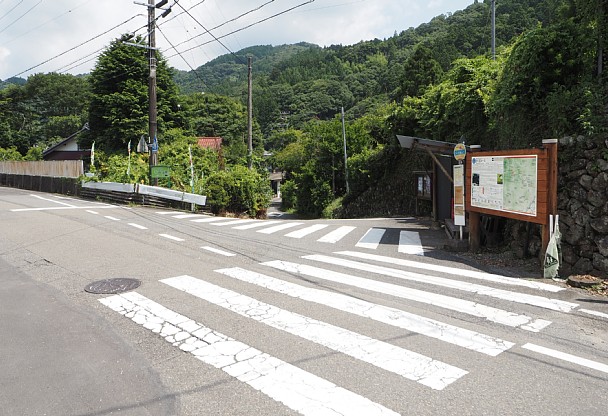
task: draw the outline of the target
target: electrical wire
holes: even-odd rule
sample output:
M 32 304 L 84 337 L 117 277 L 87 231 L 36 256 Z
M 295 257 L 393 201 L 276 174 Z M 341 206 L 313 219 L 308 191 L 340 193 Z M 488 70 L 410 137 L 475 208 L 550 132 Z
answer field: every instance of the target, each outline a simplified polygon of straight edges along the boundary
M 265 6 L 275 1 L 276 0 L 270 0 L 265 3 L 240 15 L 225 22 L 210 29 L 211 30 L 215 30 L 227 24 L 235 21 L 249 14 L 259 10 L 263 8 Z M 204 36 L 207 32 L 205 32 L 187 40 L 181 42 L 175 45 L 176 47 L 188 42 L 198 37 Z
M 121 23 L 107 30 L 100 34 L 93 37 L 57 55 L 46 60 L 41 63 L 27 69 L 13 76 L 13 77 L 17 77 L 23 74 L 41 66 L 78 48 L 102 36 L 123 25 L 140 16 L 144 16 L 141 14 L 137 14 L 128 19 Z
M 10 9 L 10 10 L 0 17 L 0 20 L 4 19 L 8 14 L 9 14 L 22 3 L 23 3 L 24 0 L 20 0 L 17 4 Z
M 12 39 L 4 43 L 4 45 L 9 44 L 22 37 L 48 24 L 74 11 L 88 3 L 93 0 L 87 0 L 82 3 L 67 11 L 62 13 L 63 14 L 58 15 L 51 19 L 46 21 L 43 23 L 24 32 Z M 0 0 L 0 4 L 1 2 L 4 0 Z
M 205 28 L 205 26 L 200 23 L 194 16 L 176 1 L 176 5 L 177 5 L 181 8 L 200 26 L 205 30 L 205 32 L 212 36 L 215 40 L 217 42 L 222 46 L 231 54 L 238 60 L 242 61 L 242 63 L 245 63 L 243 59 L 237 55 L 229 48 L 218 38 Z
M 292 7 L 270 16 L 233 31 L 219 37 L 221 39 L 227 37 L 231 35 L 247 29 L 264 22 L 289 12 L 310 3 L 314 2 L 316 0 L 309 0 Z M 194 47 L 181 51 L 183 53 L 197 48 L 198 47 L 206 45 L 213 42 L 215 40 L 210 40 L 198 46 Z M 168 56 L 167 59 L 169 59 L 177 55 L 177 52 L 176 54 Z M 242 61 L 242 58 L 239 59 Z
M 20 20 L 29 13 L 35 8 L 42 3 L 43 0 L 39 0 L 39 2 L 37 3 L 29 9 L 27 11 L 12 22 L 1 30 L 0 29 L 0 33 L 4 32 L 7 29 Z
M 204 87 L 206 87 L 206 85 L 204 81 L 200 75 L 198 73 L 182 55 L 178 51 L 179 55 L 186 64 L 191 70 L 198 79 L 200 80 Z M 162 35 L 169 44 L 174 48 L 171 42 L 162 30 L 161 28 L 157 26 L 157 28 Z

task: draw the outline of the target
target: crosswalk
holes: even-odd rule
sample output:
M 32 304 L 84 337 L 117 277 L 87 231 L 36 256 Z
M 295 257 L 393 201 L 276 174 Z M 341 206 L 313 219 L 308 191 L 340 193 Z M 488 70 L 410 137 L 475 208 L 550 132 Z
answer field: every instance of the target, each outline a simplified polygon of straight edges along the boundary
M 336 244 L 354 232 L 359 227 L 347 225 L 331 225 L 327 223 L 320 223 L 310 224 L 306 222 L 272 219 L 268 220 L 250 219 L 239 219 L 211 216 L 200 214 L 184 214 L 177 211 L 158 211 L 158 215 L 169 217 L 180 220 L 185 220 L 200 224 L 209 224 L 209 226 L 230 228 L 236 230 L 251 230 L 261 234 L 272 235 L 279 235 L 294 239 L 300 239 L 309 238 L 321 243 Z M 366 230 L 356 243 L 354 247 L 372 250 L 377 250 L 380 244 L 392 233 L 398 233 L 398 243 L 395 250 L 399 253 L 424 256 L 425 250 L 418 232 L 410 230 L 397 230 L 378 227 L 373 227 Z
M 223 328 L 213 328 L 163 305 L 164 301 L 180 297 L 223 313 L 239 316 L 261 331 L 265 328 L 317 345 L 397 377 L 404 383 L 415 383 L 432 391 L 440 392 L 457 384 L 479 369 L 478 361 L 494 360 L 505 352 L 517 349 L 583 366 L 603 376 L 608 375 L 608 365 L 539 343 L 533 338 L 553 325 L 544 315 L 569 314 L 575 312 L 580 305 L 553 297 L 563 288 L 551 284 L 508 278 L 504 276 L 373 254 L 366 251 L 341 251 L 328 254 L 305 255 L 290 261 L 275 259 L 248 266 L 228 267 L 214 270 L 214 276 L 179 275 L 159 279 L 161 290 L 151 291 L 150 298 L 138 291 L 100 298 L 101 303 L 162 338 L 171 345 L 205 364 L 221 370 L 230 376 L 302 415 L 397 415 L 398 411 L 388 408 L 373 397 L 364 396 L 263 350 L 254 342 L 238 339 L 238 331 L 225 334 Z M 466 351 L 478 358 L 469 363 L 447 361 L 451 354 L 443 354 L 441 359 L 433 356 L 434 348 L 420 350 L 416 343 L 391 343 L 368 334 L 370 322 L 420 336 L 453 352 Z M 315 307 L 328 308 L 364 324 L 342 326 L 310 313 Z M 419 313 L 424 304 L 448 312 L 439 316 L 457 316 L 478 318 L 491 325 L 482 325 L 466 319 L 449 322 Z M 390 299 L 407 300 L 396 307 L 370 301 L 380 295 Z M 208 253 L 230 257 L 235 254 L 206 246 Z M 374 295 L 370 297 L 352 295 L 353 291 Z M 494 333 L 510 334 L 506 340 Z M 244 294 L 238 288 L 248 288 Z M 531 341 L 519 344 L 520 339 Z

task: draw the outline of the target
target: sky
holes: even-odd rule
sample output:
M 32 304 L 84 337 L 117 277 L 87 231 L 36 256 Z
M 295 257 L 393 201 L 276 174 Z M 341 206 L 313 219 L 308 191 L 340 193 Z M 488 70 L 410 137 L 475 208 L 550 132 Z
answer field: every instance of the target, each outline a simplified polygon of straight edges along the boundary
M 256 45 L 279 45 L 306 42 L 322 46 L 355 44 L 361 41 L 388 38 L 404 30 L 428 22 L 434 17 L 464 9 L 472 4 L 473 0 L 169 0 L 166 6 L 171 6 L 171 12 L 164 18 L 159 17 L 155 34 L 157 46 L 172 67 L 182 70 L 192 70 L 219 56 Z M 96 57 L 114 40 L 124 34 L 132 32 L 147 37 L 148 0 L 0 0 L 0 81 L 15 76 L 26 78 L 32 74 L 54 72 L 76 74 L 89 73 L 96 63 Z M 164 11 L 156 9 L 156 17 Z

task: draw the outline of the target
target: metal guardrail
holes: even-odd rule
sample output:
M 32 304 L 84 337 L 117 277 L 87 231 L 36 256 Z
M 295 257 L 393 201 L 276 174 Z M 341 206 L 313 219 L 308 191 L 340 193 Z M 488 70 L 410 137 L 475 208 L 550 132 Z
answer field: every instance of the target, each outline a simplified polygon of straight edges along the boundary
M 206 196 L 176 191 L 164 188 L 133 184 L 127 184 L 108 182 L 79 182 L 77 178 L 61 177 L 39 176 L 16 174 L 0 173 L 0 186 L 44 192 L 78 196 L 89 199 L 103 200 L 111 203 L 148 205 L 167 208 L 177 208 L 185 210 L 192 210 L 192 204 L 202 207 L 206 205 Z
M 195 204 L 203 207 L 206 203 L 206 196 L 178 191 L 160 187 L 138 184 L 128 184 L 108 182 L 83 182 L 80 187 L 84 190 L 88 189 L 95 190 L 99 192 L 105 192 L 131 194 L 132 196 L 131 201 L 141 200 L 143 204 L 146 198 L 166 199 L 183 203 Z

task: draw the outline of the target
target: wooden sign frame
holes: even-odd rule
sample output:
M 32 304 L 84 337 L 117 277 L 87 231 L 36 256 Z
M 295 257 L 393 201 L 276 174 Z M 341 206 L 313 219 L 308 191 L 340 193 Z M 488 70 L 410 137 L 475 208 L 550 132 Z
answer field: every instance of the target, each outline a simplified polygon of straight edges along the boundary
M 465 179 L 466 187 L 466 210 L 469 214 L 470 247 L 473 251 L 478 249 L 480 244 L 480 230 L 479 218 L 480 214 L 491 215 L 540 224 L 542 237 L 542 254 L 548 245 L 550 230 L 549 231 L 550 215 L 557 215 L 557 140 L 543 140 L 543 149 L 528 149 L 501 151 L 471 152 L 466 155 L 466 175 Z M 489 157 L 515 158 L 535 155 L 536 159 L 536 209 L 534 215 L 515 212 L 511 210 L 493 209 L 472 205 L 472 158 Z

